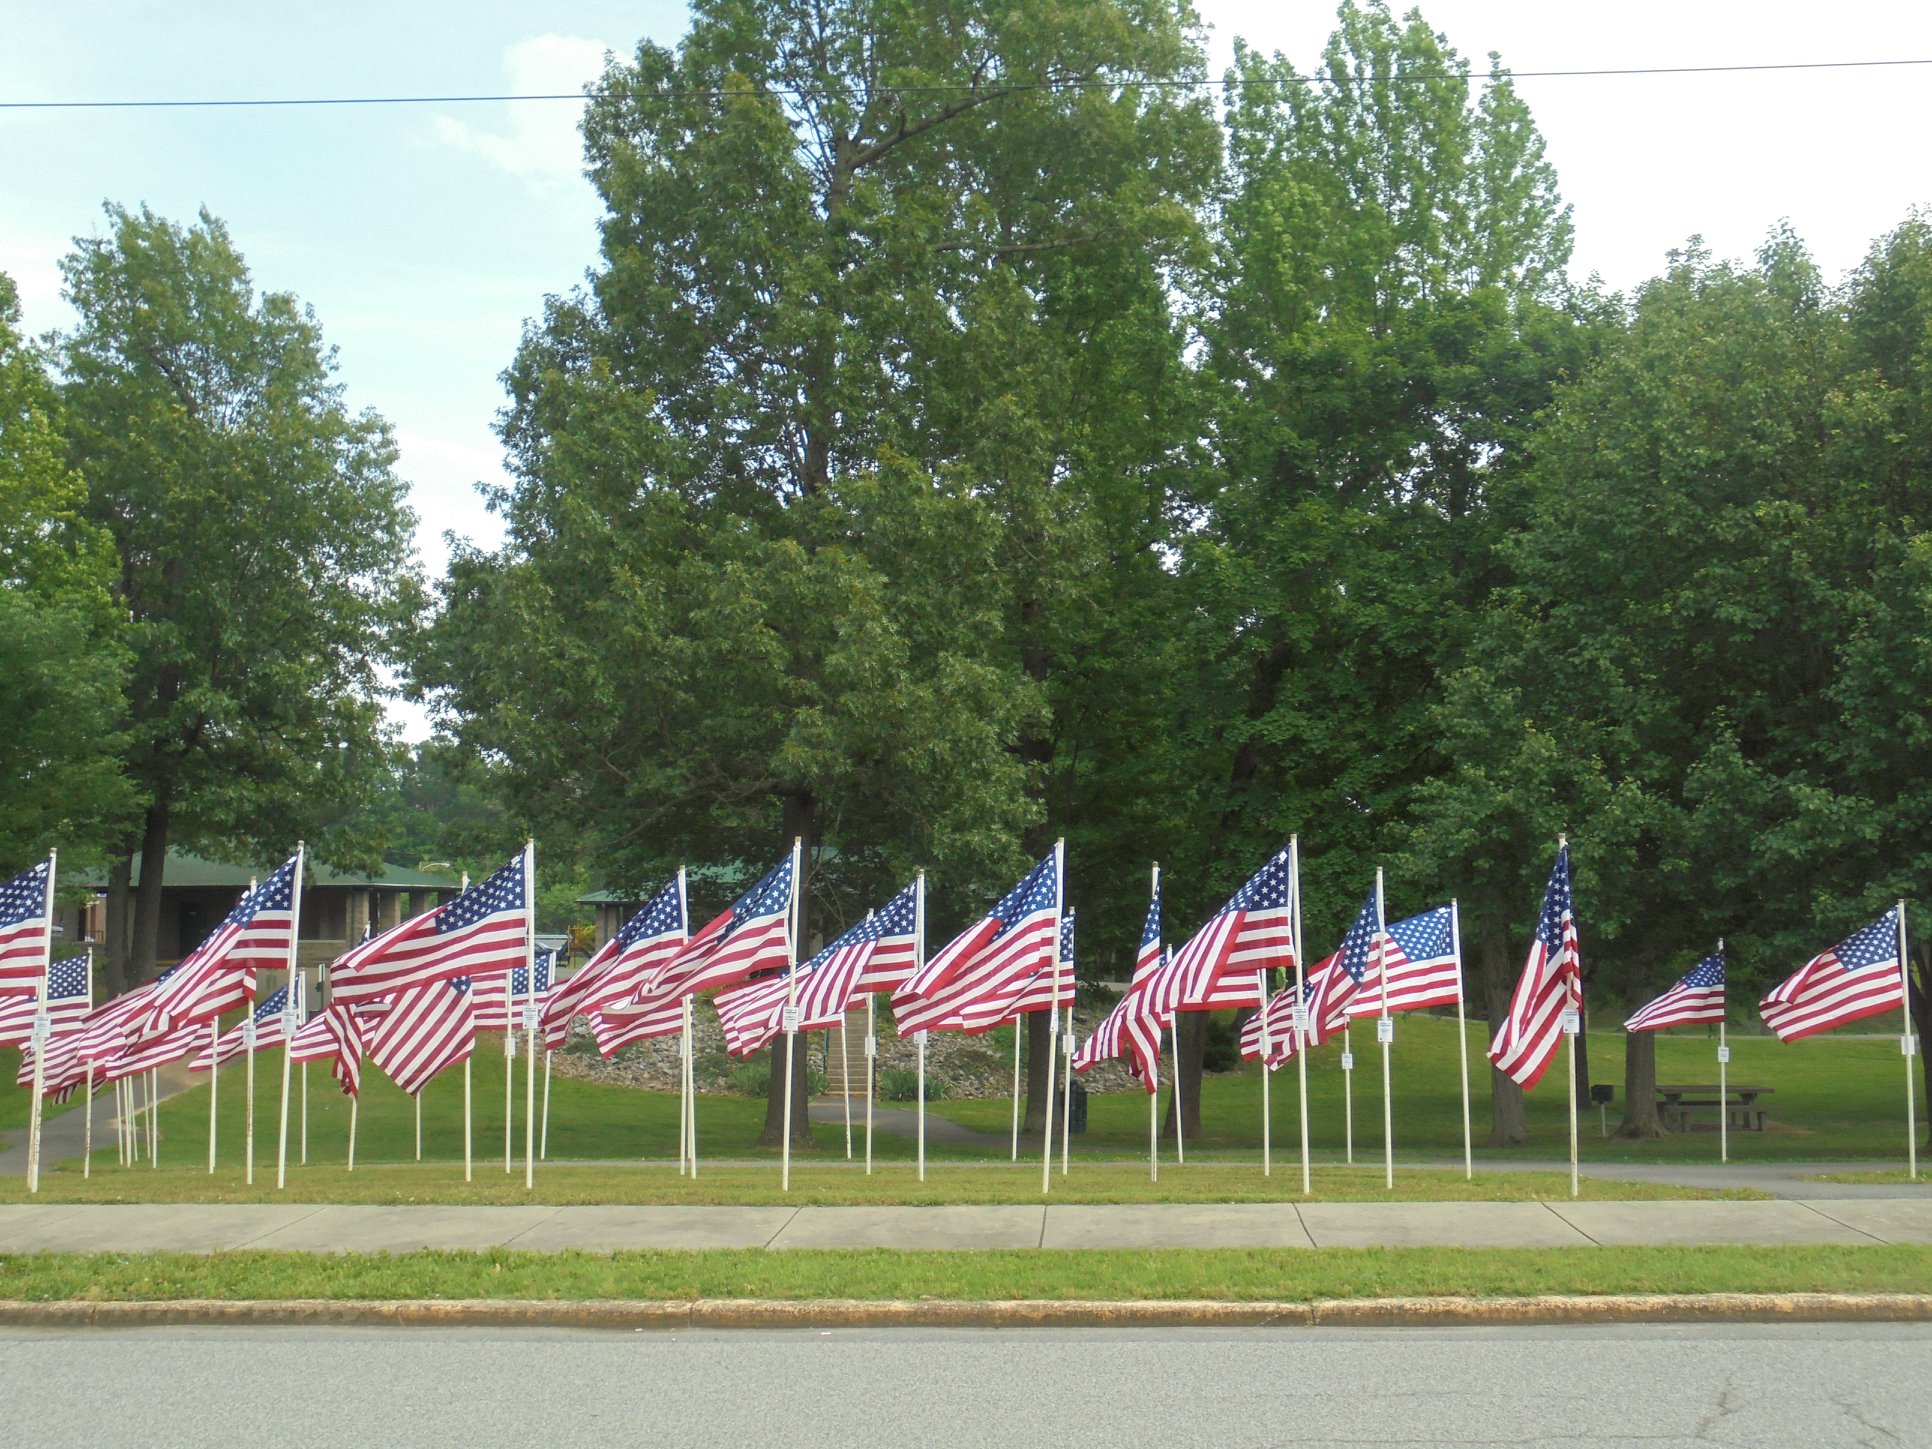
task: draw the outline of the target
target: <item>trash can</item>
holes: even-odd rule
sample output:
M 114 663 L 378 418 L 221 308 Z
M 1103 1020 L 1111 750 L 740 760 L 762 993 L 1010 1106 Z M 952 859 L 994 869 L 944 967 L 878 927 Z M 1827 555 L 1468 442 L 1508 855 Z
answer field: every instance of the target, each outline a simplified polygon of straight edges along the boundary
M 1075 1080 L 1070 1083 L 1068 1088 L 1070 1096 L 1068 1126 L 1071 1134 L 1084 1134 L 1087 1130 L 1087 1090 L 1081 1081 Z

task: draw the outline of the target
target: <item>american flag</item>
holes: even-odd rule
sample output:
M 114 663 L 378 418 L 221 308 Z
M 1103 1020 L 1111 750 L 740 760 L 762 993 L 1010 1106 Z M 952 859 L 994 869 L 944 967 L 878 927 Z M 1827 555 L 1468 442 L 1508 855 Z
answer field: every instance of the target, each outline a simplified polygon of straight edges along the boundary
M 1524 971 L 1513 995 L 1509 1010 L 1487 1053 L 1492 1063 L 1526 1090 L 1535 1086 L 1554 1057 L 1562 1035 L 1564 1012 L 1581 1007 L 1580 955 L 1572 902 L 1569 856 L 1566 844 L 1560 849 L 1547 886 L 1545 899 Z
M 837 1025 L 854 1002 L 865 994 L 894 988 L 909 976 L 915 959 L 919 888 L 915 882 L 835 939 L 807 963 L 798 985 L 798 1005 L 802 1008 L 804 1030 Z
M 170 967 L 153 981 L 134 988 L 92 1010 L 79 1022 L 73 1035 L 75 1072 L 82 1070 L 78 1064 L 89 1061 L 103 1063 L 119 1055 L 127 1045 L 135 1027 L 149 1009 L 156 993 L 171 979 L 178 967 Z
M 1286 847 L 1265 863 L 1175 955 L 1164 1008 L 1198 1010 L 1253 1007 L 1263 1004 L 1259 973 L 1278 967 L 1293 970 L 1290 851 Z
M 508 972 L 529 960 L 529 932 L 532 926 L 530 852 L 528 847 L 490 877 L 452 900 L 351 949 L 331 969 L 332 1002 L 361 1003 L 455 977 L 479 978 Z
M 205 1033 L 198 1024 L 178 1028 L 169 1032 L 128 1043 L 120 1053 L 99 1064 L 99 1081 L 112 1082 L 135 1076 L 190 1055 L 205 1038 Z M 76 1061 L 76 1071 L 84 1075 L 85 1068 Z
M 332 1074 L 346 1095 L 355 1096 L 359 1093 L 361 1059 L 363 1052 L 363 1028 L 356 1011 L 349 1006 L 332 1002 L 327 1008 L 309 1020 L 297 1033 L 290 1045 L 290 1060 L 296 1062 L 329 1061 Z
M 42 976 L 48 968 L 51 863 L 44 860 L 31 869 L 0 884 L 0 996 L 20 992 L 38 994 Z
M 1902 904 L 1813 959 L 1764 997 L 1759 1007 L 1764 1021 L 1781 1040 L 1789 1042 L 1901 1006 L 1905 999 L 1900 953 L 1903 919 Z
M 1075 991 L 1075 912 L 1069 908 L 1061 918 L 1058 956 L 1051 968 L 1043 967 L 1032 975 L 999 1015 L 987 1019 L 984 1006 L 977 1006 L 962 1013 L 969 1031 L 989 1028 L 998 1022 L 1040 1011 L 1071 1007 Z
M 257 1005 L 251 1017 L 255 1025 L 254 1051 L 262 1051 L 284 1044 L 284 1017 L 289 997 L 289 989 L 285 984 Z M 212 1066 L 226 1065 L 248 1051 L 247 1033 L 240 1022 L 217 1039 L 212 1048 L 205 1045 L 189 1064 L 189 1072 L 204 1072 Z
M 300 851 L 244 896 L 214 932 L 182 962 L 155 996 L 136 1033 L 142 1035 L 164 1034 L 180 1027 L 204 1024 L 255 999 L 258 968 L 287 966 L 295 934 L 294 897 L 303 857 Z
M 476 1029 L 484 1031 L 523 1030 L 522 1009 L 531 1002 L 529 969 L 520 965 L 508 974 L 485 978 L 476 984 L 473 1000 Z M 537 988 L 534 999 L 539 1008 L 547 1006 L 555 975 L 557 951 L 551 948 L 540 948 L 535 952 Z
M 795 903 L 795 854 L 789 853 L 724 912 L 710 922 L 645 984 L 646 996 L 684 996 L 741 982 L 762 971 L 791 966 L 790 920 Z M 605 1013 L 621 1022 L 626 1010 L 618 1006 Z
M 781 1013 L 791 989 L 790 973 L 783 973 L 720 991 L 713 1000 L 729 1053 L 738 1056 L 749 1056 L 769 1043 L 782 1027 Z
M 1649 1031 L 1677 1025 L 1722 1023 L 1726 1018 L 1725 965 L 1722 949 L 1701 960 L 1671 988 L 1642 1008 L 1625 1022 L 1626 1032 Z
M 667 884 L 577 971 L 554 991 L 544 1005 L 543 1026 L 547 1046 L 552 1050 L 562 1047 L 573 1017 L 597 1013 L 602 1007 L 633 996 L 652 972 L 676 955 L 686 942 L 687 926 L 681 877 Z
M 79 955 L 54 962 L 48 970 L 45 1008 L 50 1020 L 51 1031 L 57 1036 L 75 1031 L 91 1010 L 91 956 Z M 31 1035 L 35 1016 L 40 1007 L 37 982 L 35 995 L 8 994 L 0 997 L 0 1045 L 15 1045 L 27 1041 Z
M 654 997 L 646 996 L 623 1003 L 627 1014 L 621 1020 L 612 1018 L 608 1009 L 593 1013 L 589 1020 L 600 1054 L 607 1058 L 623 1048 L 641 1041 L 678 1033 L 682 1028 L 688 997 Z
M 1134 989 L 1144 989 L 1163 963 L 1161 905 L 1161 897 L 1158 872 L 1153 879 L 1150 903 L 1139 942 L 1131 984 Z
M 441 1071 L 468 1058 L 474 1049 L 477 1026 L 470 978 L 456 977 L 397 994 L 392 1007 L 367 1035 L 368 1058 L 405 1092 L 415 1096 Z
M 1334 954 L 1306 976 L 1310 1046 L 1320 1046 L 1348 1020 L 1353 999 L 1373 971 L 1373 965 L 1380 939 L 1376 895 L 1372 889 Z
M 1348 1005 L 1348 1015 L 1353 1018 L 1381 1015 L 1384 990 L 1390 1013 L 1458 1003 L 1462 998 L 1461 972 L 1455 944 L 1452 906 L 1445 905 L 1387 926 L 1380 941 L 1379 968 L 1371 971 Z
M 961 1012 L 976 1001 L 999 997 L 1043 967 L 1051 967 L 1061 902 L 1058 845 L 1011 889 L 986 916 L 958 936 L 893 994 L 893 1005 L 900 1033 L 957 1026 Z
M 1158 1091 L 1160 1046 L 1164 1024 L 1149 993 L 1129 990 L 1076 1052 L 1072 1063 L 1074 1070 L 1084 1073 L 1099 1061 L 1130 1055 L 1132 1070 L 1150 1096 Z

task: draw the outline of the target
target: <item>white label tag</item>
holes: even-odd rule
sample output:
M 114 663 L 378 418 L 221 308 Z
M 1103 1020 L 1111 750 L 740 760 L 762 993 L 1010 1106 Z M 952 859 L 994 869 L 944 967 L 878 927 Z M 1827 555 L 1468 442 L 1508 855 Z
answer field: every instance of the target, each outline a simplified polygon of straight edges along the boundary
M 918 1030 L 913 1033 L 913 1039 L 917 1045 L 923 1046 L 929 1041 L 930 1033 L 928 1030 Z
M 529 1003 L 523 1008 L 522 1021 L 524 1031 L 533 1031 L 539 1026 L 541 1019 L 541 1009 L 536 1003 Z
M 1917 1041 L 1916 1036 L 1909 1034 L 1904 1034 L 1901 1039 L 1902 1054 L 1907 1057 L 1915 1055 L 1917 1051 Z
M 1341 1063 L 1342 1069 L 1346 1072 L 1354 1070 L 1354 1053 L 1345 1051 L 1341 1056 Z
M 517 1054 L 517 1046 L 518 1038 L 515 1032 L 505 1032 L 505 1052 L 506 1058 L 514 1058 Z
M 1718 1047 L 1717 1052 L 1717 1060 L 1722 1065 L 1728 1065 L 1731 1059 L 1731 1050 L 1728 1045 L 1723 1045 Z
M 781 1029 L 788 1033 L 795 1033 L 799 1028 L 803 1013 L 800 1007 L 793 1005 L 787 1005 L 781 1009 Z
M 43 1050 L 51 1039 L 53 1033 L 50 1014 L 43 1010 L 36 1013 L 31 1028 L 31 1042 L 36 1051 Z
M 1309 1031 L 1310 1018 L 1306 1005 L 1296 1005 L 1293 1009 L 1293 1023 L 1296 1034 L 1305 1038 Z
M 1389 1044 L 1394 1040 L 1394 1031 L 1393 1020 L 1389 1018 L 1378 1018 L 1376 1026 L 1376 1035 L 1378 1043 Z
M 1070 1030 L 1062 1035 L 1062 1051 L 1064 1056 L 1073 1057 L 1075 1050 L 1075 1040 Z
M 299 1023 L 297 1013 L 293 1008 L 286 1008 L 280 1015 L 281 1028 L 285 1038 L 292 1038 L 299 1031 Z
M 1579 1033 L 1580 1027 L 1580 1014 L 1575 1008 L 1565 1010 L 1562 1020 L 1562 1029 L 1565 1034 L 1573 1036 Z
M 249 1050 L 255 1049 L 258 1037 L 258 1024 L 252 1017 L 243 1021 L 242 1034 L 245 1048 Z
M 876 1037 L 869 1035 L 864 1040 L 863 1046 L 864 1054 L 868 1059 L 877 1057 L 877 1041 Z

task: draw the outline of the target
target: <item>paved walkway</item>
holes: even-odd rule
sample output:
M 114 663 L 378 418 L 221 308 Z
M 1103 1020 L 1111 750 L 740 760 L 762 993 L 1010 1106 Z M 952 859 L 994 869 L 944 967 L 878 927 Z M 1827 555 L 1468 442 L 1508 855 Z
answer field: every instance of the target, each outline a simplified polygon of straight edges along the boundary
M 1932 1244 L 1932 1199 L 1923 1200 L 1271 1204 L 834 1207 L 203 1205 L 0 1205 L 0 1251 L 213 1251 L 242 1248 L 343 1252 L 402 1252 L 426 1248 L 608 1251 L 647 1248 L 858 1248 L 927 1249 L 1072 1248 L 1550 1247 L 1705 1244 Z

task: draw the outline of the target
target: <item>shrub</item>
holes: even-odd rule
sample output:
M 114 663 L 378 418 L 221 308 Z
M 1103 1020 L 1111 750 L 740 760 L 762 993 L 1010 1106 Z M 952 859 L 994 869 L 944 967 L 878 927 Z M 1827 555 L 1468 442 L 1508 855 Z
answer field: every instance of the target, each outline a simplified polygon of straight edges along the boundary
M 881 1100 L 896 1102 L 916 1102 L 918 1098 L 918 1074 L 916 1070 L 902 1067 L 883 1067 L 878 1070 L 876 1081 L 878 1095 Z M 926 1081 L 926 1101 L 942 1100 L 946 1095 L 945 1082 L 929 1071 Z

